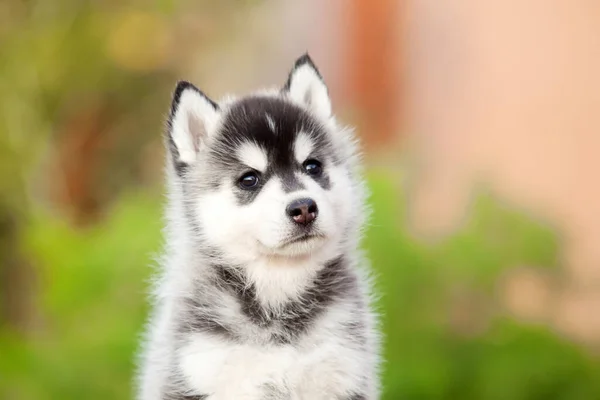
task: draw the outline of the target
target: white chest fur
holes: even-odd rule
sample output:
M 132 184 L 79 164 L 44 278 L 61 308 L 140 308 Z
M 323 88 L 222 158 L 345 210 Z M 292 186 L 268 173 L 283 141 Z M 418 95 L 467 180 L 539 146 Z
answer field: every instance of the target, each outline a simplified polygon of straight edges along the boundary
M 250 400 L 265 399 L 313 400 L 375 398 L 375 387 L 365 387 L 365 371 L 370 361 L 365 355 L 364 343 L 347 336 L 348 332 L 337 329 L 331 329 L 335 319 L 342 316 L 344 310 L 339 307 L 326 313 L 311 334 L 297 344 L 269 345 L 265 346 L 235 343 L 215 336 L 200 334 L 191 335 L 188 343 L 180 348 L 177 355 L 182 373 L 187 385 L 196 394 L 209 394 L 209 399 L 246 399 Z

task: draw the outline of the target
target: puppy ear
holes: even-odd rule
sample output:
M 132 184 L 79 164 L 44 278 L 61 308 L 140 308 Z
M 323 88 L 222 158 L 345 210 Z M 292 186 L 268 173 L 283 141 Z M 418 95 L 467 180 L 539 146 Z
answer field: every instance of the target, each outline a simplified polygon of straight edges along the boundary
M 178 174 L 182 174 L 186 167 L 195 161 L 203 142 L 214 131 L 220 113 L 219 106 L 191 83 L 184 81 L 179 81 L 174 92 L 168 123 L 168 145 L 171 156 Z
M 322 117 L 328 119 L 331 115 L 331 104 L 327 88 L 320 73 L 307 52 L 296 61 L 290 73 L 287 81 L 283 89 L 295 101 L 305 106 Z

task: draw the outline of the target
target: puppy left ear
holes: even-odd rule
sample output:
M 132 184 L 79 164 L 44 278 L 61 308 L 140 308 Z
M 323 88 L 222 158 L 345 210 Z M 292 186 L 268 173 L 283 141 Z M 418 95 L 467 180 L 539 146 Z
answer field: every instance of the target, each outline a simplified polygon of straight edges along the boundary
M 329 97 L 328 90 L 320 73 L 308 54 L 307 53 L 297 59 L 285 85 L 283 91 L 287 92 L 293 100 L 305 106 L 322 117 L 328 119 L 331 115 L 331 102 Z

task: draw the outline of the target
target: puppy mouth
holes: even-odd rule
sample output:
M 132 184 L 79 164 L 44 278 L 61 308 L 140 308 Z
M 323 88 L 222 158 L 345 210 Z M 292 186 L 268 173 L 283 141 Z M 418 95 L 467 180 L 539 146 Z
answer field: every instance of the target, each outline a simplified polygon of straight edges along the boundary
M 303 233 L 303 234 L 292 237 L 284 241 L 280 247 L 284 247 L 295 244 L 301 243 L 305 243 L 313 240 L 322 239 L 324 238 L 324 235 L 320 234 L 312 233 L 314 234 L 308 233 Z
M 307 232 L 302 234 L 291 236 L 282 241 L 275 247 L 267 247 L 258 242 L 261 245 L 264 255 L 270 257 L 278 257 L 293 258 L 306 256 L 320 247 L 324 239 L 326 239 L 326 235 L 314 232 L 311 233 Z

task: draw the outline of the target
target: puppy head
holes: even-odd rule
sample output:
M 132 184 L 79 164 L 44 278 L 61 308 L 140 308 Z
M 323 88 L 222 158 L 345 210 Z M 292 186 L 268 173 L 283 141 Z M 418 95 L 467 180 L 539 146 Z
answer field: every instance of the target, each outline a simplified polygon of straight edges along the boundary
M 364 213 L 360 180 L 356 175 L 357 160 L 355 142 L 351 131 L 339 128 L 333 116 L 327 88 L 318 70 L 307 54 L 297 60 L 284 86 L 279 90 L 233 99 L 217 104 L 189 82 L 180 82 L 175 90 L 169 122 L 168 141 L 172 186 L 179 190 L 189 225 L 196 234 L 196 239 L 216 249 L 228 259 L 243 263 L 263 257 L 288 257 L 327 256 L 340 251 Z

